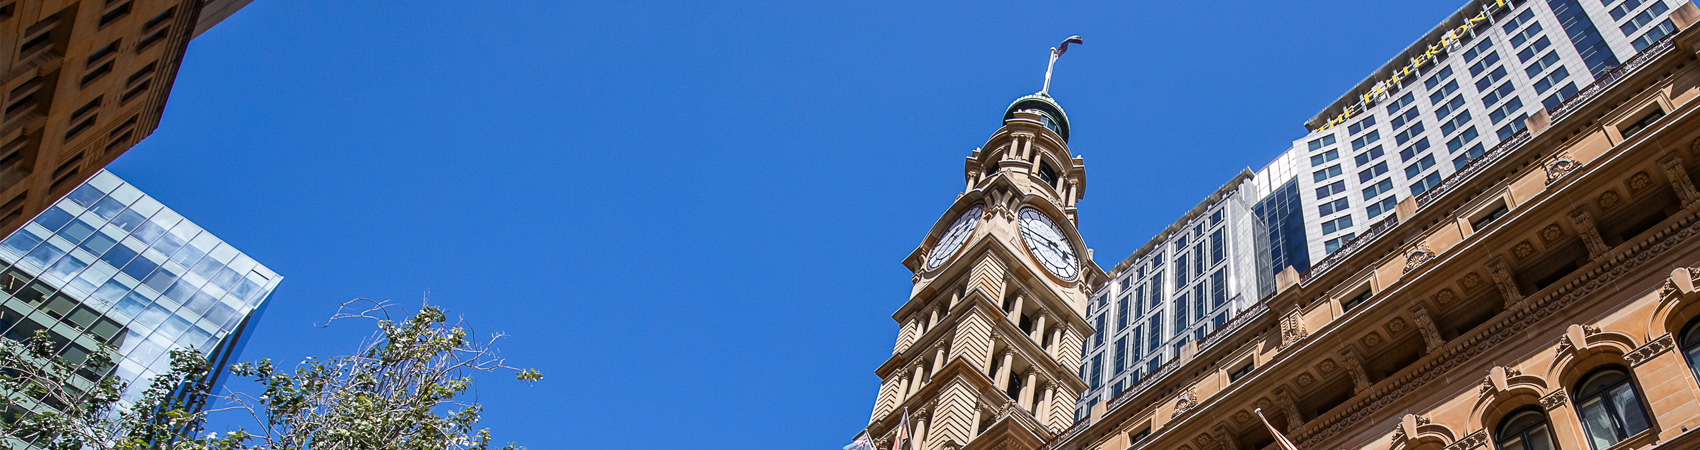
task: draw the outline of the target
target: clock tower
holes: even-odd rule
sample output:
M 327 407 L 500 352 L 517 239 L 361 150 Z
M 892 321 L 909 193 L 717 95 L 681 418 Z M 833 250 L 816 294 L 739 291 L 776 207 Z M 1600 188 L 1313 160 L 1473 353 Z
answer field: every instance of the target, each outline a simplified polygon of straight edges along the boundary
M 875 371 L 882 381 L 867 431 L 878 449 L 889 449 L 906 412 L 913 429 L 909 450 L 1035 449 L 1074 423 L 1073 404 L 1087 386 L 1077 375 L 1084 341 L 1094 331 L 1085 319 L 1088 296 L 1108 278 L 1093 261 L 1077 230 L 1077 203 L 1083 196 L 1085 181 L 1083 160 L 1068 153 L 1069 123 L 1060 105 L 1044 92 L 1019 98 L 1004 112 L 1002 127 L 964 162 L 965 187 L 903 264 L 914 272 L 912 296 L 892 317 L 901 325 L 892 356 Z

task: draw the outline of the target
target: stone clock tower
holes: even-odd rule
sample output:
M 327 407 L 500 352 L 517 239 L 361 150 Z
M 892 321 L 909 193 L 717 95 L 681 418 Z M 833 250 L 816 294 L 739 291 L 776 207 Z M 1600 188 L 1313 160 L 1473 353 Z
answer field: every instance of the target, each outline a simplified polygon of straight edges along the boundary
M 882 381 L 867 432 L 880 450 L 889 449 L 905 410 L 914 428 L 912 450 L 963 449 L 1035 449 L 1074 422 L 1073 404 L 1086 387 L 1078 376 L 1083 341 L 1094 331 L 1084 318 L 1090 293 L 1108 278 L 1093 261 L 1078 232 L 1076 204 L 1083 194 L 1085 182 L 1083 160 L 1068 153 L 1069 123 L 1061 107 L 1044 92 L 1017 99 L 1004 114 L 1002 127 L 965 161 L 965 188 L 903 264 L 915 273 L 911 298 L 892 316 L 901 326 L 892 356 L 875 371 Z

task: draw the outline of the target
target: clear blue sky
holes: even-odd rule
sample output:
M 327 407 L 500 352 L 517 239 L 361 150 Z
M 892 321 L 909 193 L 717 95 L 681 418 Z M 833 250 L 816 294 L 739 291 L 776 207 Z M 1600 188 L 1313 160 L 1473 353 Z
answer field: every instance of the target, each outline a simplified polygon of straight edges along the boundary
M 286 276 L 244 356 L 293 360 L 348 351 L 364 331 L 357 327 L 316 328 L 343 300 L 365 296 L 415 306 L 425 293 L 485 332 L 508 332 L 502 351 L 514 364 L 540 368 L 546 379 L 529 387 L 505 376 L 482 380 L 476 394 L 498 439 L 541 449 L 837 449 L 866 424 L 879 381 L 871 372 L 889 355 L 897 327 L 889 317 L 909 293 L 910 275 L 900 264 L 962 187 L 962 160 L 996 130 L 1007 103 L 1040 87 L 1047 49 L 1072 33 L 1086 37 L 1058 63 L 1053 93 L 1071 116 L 1073 152 L 1086 158 L 1090 183 L 1081 207 L 1081 229 L 1101 265 L 1112 266 L 1240 169 L 1260 167 L 1305 132 L 1300 124 L 1457 8 L 1463 1 L 980 2 L 892 2 L 411 1 L 258 0 L 191 44 L 159 131 L 110 166 L 118 174 Z

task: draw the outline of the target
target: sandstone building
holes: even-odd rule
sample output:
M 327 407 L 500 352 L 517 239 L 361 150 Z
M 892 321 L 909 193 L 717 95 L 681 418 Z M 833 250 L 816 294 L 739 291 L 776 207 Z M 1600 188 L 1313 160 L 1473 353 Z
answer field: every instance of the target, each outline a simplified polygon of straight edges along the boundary
M 10 234 L 146 136 L 156 128 L 189 41 L 252 0 L 0 0 L 0 73 L 0 235 Z
M 901 326 L 896 354 L 876 372 L 884 379 L 868 432 L 887 447 L 901 412 L 908 409 L 920 448 L 1263 450 L 1277 445 L 1256 411 L 1302 450 L 1628 450 L 1700 448 L 1700 359 L 1700 127 L 1699 7 L 1670 0 L 1471 2 L 1411 49 L 1430 56 L 1384 67 L 1309 125 L 1310 133 L 1263 170 L 1241 174 L 1107 274 L 1083 254 L 1077 280 L 1057 277 L 1040 250 L 1025 244 L 1015 213 L 1023 201 L 1057 222 L 1070 249 L 1085 249 L 1072 226 L 1085 179 L 1077 158 L 1064 160 L 1068 124 L 1054 101 L 1011 105 L 1003 129 L 968 161 L 967 189 L 904 263 L 916 272 L 916 290 L 894 317 Z M 1406 178 L 1370 170 L 1370 188 L 1392 179 L 1393 191 L 1362 192 L 1356 181 L 1320 194 L 1349 160 L 1354 171 L 1427 158 L 1452 164 L 1423 163 Z M 1216 267 L 1217 252 L 1255 254 L 1254 266 Z M 1421 127 L 1403 143 L 1438 142 L 1395 159 L 1399 133 Z M 1326 205 L 1357 223 L 1317 228 Z M 1537 46 L 1559 57 L 1526 59 L 1514 56 Z M 1510 114 L 1499 114 L 1509 102 L 1500 85 L 1525 103 Z M 1497 66 L 1528 75 L 1494 77 Z M 1566 83 L 1542 83 L 1563 68 Z M 1446 146 L 1470 130 L 1479 130 L 1467 142 Z M 959 226 L 964 211 L 983 217 Z M 1208 243 L 1219 226 L 1223 243 Z

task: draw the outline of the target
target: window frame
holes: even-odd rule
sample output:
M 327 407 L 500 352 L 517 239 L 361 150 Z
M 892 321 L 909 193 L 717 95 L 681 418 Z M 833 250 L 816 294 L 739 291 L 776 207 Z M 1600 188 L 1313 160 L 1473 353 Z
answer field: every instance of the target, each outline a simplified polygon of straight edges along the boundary
M 1585 404 L 1597 400 L 1613 430 L 1618 435 L 1607 438 L 1612 442 L 1604 446 L 1608 448 L 1646 431 L 1652 428 L 1652 417 L 1646 405 L 1645 398 L 1632 371 L 1622 365 L 1608 364 L 1594 368 L 1578 379 L 1571 389 L 1572 404 L 1580 423 L 1584 436 L 1590 447 L 1596 450 L 1606 450 L 1596 445 L 1597 438 L 1589 425 L 1589 413 Z M 1644 428 L 1637 430 L 1630 430 L 1625 420 L 1625 411 L 1619 411 L 1617 406 L 1610 397 L 1611 392 L 1622 386 L 1627 386 L 1640 413 Z M 1622 375 L 1622 379 L 1599 388 L 1594 392 L 1584 394 L 1581 388 L 1588 387 L 1592 381 L 1611 372 L 1616 372 Z

